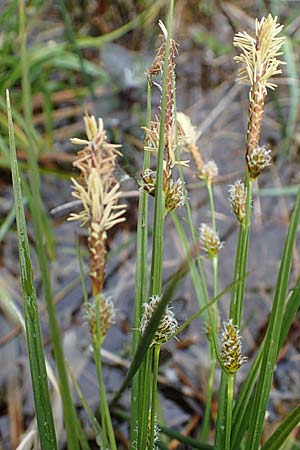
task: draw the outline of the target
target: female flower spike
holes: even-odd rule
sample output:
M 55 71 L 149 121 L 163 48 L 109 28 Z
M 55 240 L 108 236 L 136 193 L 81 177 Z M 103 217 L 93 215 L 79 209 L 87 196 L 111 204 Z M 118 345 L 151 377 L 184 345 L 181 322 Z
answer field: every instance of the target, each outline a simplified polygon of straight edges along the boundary
M 178 323 L 176 319 L 172 310 L 167 306 L 164 313 L 161 318 L 159 324 L 155 333 L 152 341 L 151 346 L 156 345 L 160 345 L 167 342 L 173 335 L 178 327 Z M 151 297 L 149 302 L 143 304 L 144 311 L 141 319 L 140 330 L 141 334 L 143 334 L 159 303 L 162 296 L 156 295 Z
M 224 323 L 224 327 L 221 339 L 222 339 L 221 346 L 221 356 L 224 367 L 229 374 L 235 374 L 240 367 L 246 360 L 247 358 L 242 356 L 242 349 L 241 340 L 238 327 L 234 324 L 231 318 L 228 323 Z
M 213 229 L 207 225 L 203 223 L 202 222 L 199 232 L 200 248 L 205 252 L 209 258 L 213 258 L 218 255 L 219 250 L 223 247 L 224 243 L 225 242 L 221 242 L 218 233 Z
M 253 170 L 253 152 L 258 152 L 265 98 L 267 94 L 267 88 L 275 89 L 277 85 L 269 81 L 271 77 L 280 73 L 279 65 L 285 63 L 277 58 L 283 53 L 280 51 L 285 39 L 286 38 L 277 36 L 282 30 L 283 26 L 277 23 L 277 17 L 272 17 L 270 13 L 267 18 L 262 18 L 259 22 L 256 18 L 255 27 L 255 37 L 250 36 L 247 32 L 240 32 L 235 35 L 233 45 L 241 50 L 241 54 L 233 59 L 242 65 L 238 73 L 238 80 L 248 83 L 251 87 L 249 95 L 249 111 L 247 135 L 246 161 L 250 177 L 253 181 L 257 177 L 263 168 L 270 164 L 270 160 L 267 154 L 265 162 L 260 160 L 260 164 L 255 166 L 255 170 Z

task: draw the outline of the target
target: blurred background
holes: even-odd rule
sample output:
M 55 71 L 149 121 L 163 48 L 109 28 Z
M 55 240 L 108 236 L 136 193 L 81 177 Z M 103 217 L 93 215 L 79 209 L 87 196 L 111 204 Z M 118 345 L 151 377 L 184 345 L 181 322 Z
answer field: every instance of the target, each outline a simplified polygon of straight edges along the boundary
M 97 386 L 91 356 L 87 326 L 84 314 L 75 240 L 77 234 L 88 267 L 85 231 L 66 219 L 76 205 L 72 204 L 70 177 L 75 175 L 72 165 L 77 149 L 70 142 L 70 137 L 84 137 L 83 115 L 86 111 L 102 118 L 112 142 L 122 144 L 119 172 L 127 208 L 127 220 L 110 234 L 105 290 L 112 296 L 118 310 L 117 319 L 105 342 L 105 375 L 108 394 L 118 388 L 130 361 L 135 267 L 135 239 L 139 181 L 143 158 L 143 132 L 140 127 L 145 125 L 147 71 L 160 44 L 158 20 L 166 17 L 168 0 L 113 1 L 105 0 L 83 0 L 27 1 L 23 18 L 18 0 L 1 0 L 0 6 L 0 187 L 0 450 L 16 448 L 34 416 L 25 341 L 20 330 L 22 303 L 19 274 L 17 240 L 11 183 L 5 97 L 5 89 L 10 90 L 19 163 L 29 181 L 27 159 L 30 152 L 36 154 L 41 180 L 41 194 L 48 220 L 46 240 L 52 282 L 67 357 L 92 408 L 97 409 Z M 222 239 L 227 243 L 220 254 L 220 290 L 231 284 L 238 227 L 228 203 L 228 185 L 243 177 L 248 88 L 236 82 L 235 50 L 232 45 L 233 35 L 238 31 L 254 32 L 254 19 L 271 13 L 278 16 L 287 37 L 282 58 L 286 61 L 282 74 L 275 81 L 279 88 L 268 94 L 261 142 L 272 147 L 273 164 L 260 178 L 253 207 L 253 220 L 243 333 L 245 351 L 250 358 L 260 344 L 267 322 L 284 238 L 295 193 L 300 181 L 299 72 L 300 38 L 300 20 L 299 1 L 266 1 L 176 0 L 172 35 L 180 46 L 176 64 L 176 90 L 178 111 L 185 111 L 201 131 L 199 144 L 205 160 L 214 159 L 219 167 L 219 175 L 214 187 L 217 225 Z M 204 331 L 200 320 L 192 323 L 178 341 L 170 342 L 162 352 L 160 387 L 163 413 L 167 424 L 181 431 L 185 426 L 191 436 L 199 431 L 205 399 L 208 363 Z M 300 395 L 300 324 L 296 321 L 280 356 L 271 397 L 268 434 Z M 196 229 L 209 220 L 208 199 L 191 163 L 185 174 Z M 170 217 L 166 221 L 165 257 L 165 278 L 174 273 L 184 258 L 184 252 Z M 182 322 L 198 308 L 190 277 L 185 277 L 172 304 L 178 321 Z M 52 362 L 52 350 L 44 308 L 43 295 L 30 216 L 27 210 L 28 227 L 47 356 Z M 115 414 L 114 418 L 120 450 L 128 448 L 128 424 Z M 76 398 L 79 413 L 92 444 L 93 438 L 80 403 Z M 160 92 L 153 87 L 153 112 L 159 113 Z M 221 301 L 222 321 L 227 319 L 229 297 Z M 294 256 L 294 277 L 300 274 L 299 251 Z M 24 63 L 29 73 L 29 89 L 24 88 Z M 128 409 L 129 391 L 122 398 L 120 405 Z M 205 267 L 210 286 L 212 275 L 209 263 Z M 237 375 L 241 383 L 247 363 Z M 32 120 L 24 120 L 26 107 Z M 177 214 L 184 219 L 185 212 L 183 207 Z M 293 448 L 300 448 L 295 434 Z M 184 448 L 173 442 L 170 448 Z

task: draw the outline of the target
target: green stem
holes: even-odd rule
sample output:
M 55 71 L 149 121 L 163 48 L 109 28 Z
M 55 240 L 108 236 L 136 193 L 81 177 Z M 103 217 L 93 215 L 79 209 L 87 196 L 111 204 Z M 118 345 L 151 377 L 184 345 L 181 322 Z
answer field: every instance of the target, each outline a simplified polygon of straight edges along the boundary
M 210 367 L 208 383 L 207 390 L 205 410 L 201 431 L 199 436 L 200 442 L 206 442 L 209 433 L 209 429 L 211 412 L 211 408 L 213 393 L 214 378 L 215 374 L 216 362 L 216 356 L 214 346 L 212 342 L 210 342 L 209 345 L 210 363 Z
M 167 86 L 168 64 L 170 49 L 172 26 L 172 22 L 174 6 L 174 0 L 170 0 L 169 7 L 166 46 L 164 60 L 164 67 L 162 81 L 161 112 L 159 136 L 159 145 L 157 159 L 157 176 L 155 198 L 154 226 L 153 231 L 152 261 L 151 266 L 150 289 L 150 295 L 161 295 L 162 281 L 163 244 L 165 209 L 165 194 L 163 190 L 163 171 L 165 139 L 165 131 L 166 101 Z
M 200 442 L 205 442 L 207 439 L 209 431 L 209 426 L 211 410 L 211 405 L 213 394 L 213 389 L 215 372 L 216 364 L 216 354 L 213 342 L 209 339 L 210 368 L 207 390 L 206 402 L 203 423 L 200 435 Z M 213 230 L 216 231 L 215 209 L 213 192 L 211 183 L 207 181 L 206 184 L 209 199 L 211 215 L 211 222 Z M 216 297 L 218 293 L 218 256 L 215 256 L 212 261 L 213 267 L 213 297 Z M 218 316 L 218 310 L 217 305 L 213 305 L 212 308 L 213 323 L 210 324 L 210 327 L 214 326 L 217 332 L 219 319 Z
M 159 365 L 160 345 L 156 343 L 154 350 L 154 364 L 152 378 L 152 390 L 151 411 L 151 415 L 150 436 L 150 442 L 149 449 L 153 449 L 154 447 L 155 429 L 155 415 L 156 409 L 157 387 L 158 371 Z
M 231 450 L 230 446 L 231 436 L 232 414 L 233 401 L 234 385 L 234 376 L 232 375 L 228 375 L 227 380 L 227 404 L 226 419 L 225 440 L 225 450 Z
M 147 352 L 146 359 L 144 363 L 140 372 L 140 388 L 139 401 L 141 402 L 140 415 L 138 419 L 138 432 L 138 444 L 137 448 L 141 449 L 146 447 L 147 436 L 148 432 L 149 409 L 150 403 L 150 396 L 151 392 L 149 388 L 149 381 L 151 377 L 151 371 L 153 350 L 150 348 Z
M 207 189 L 208 193 L 210 206 L 211 216 L 211 221 L 213 230 L 216 231 L 215 211 L 214 200 L 212 186 L 211 182 L 207 181 L 206 184 Z
M 138 212 L 137 235 L 137 240 L 136 244 L 137 250 L 136 268 L 135 289 L 134 312 L 133 344 L 132 353 L 135 353 L 140 340 L 140 321 L 142 313 L 142 304 L 147 301 L 148 281 L 148 266 L 147 262 L 148 254 L 148 195 L 146 191 L 140 192 Z M 132 383 L 131 400 L 130 431 L 130 439 L 131 445 L 138 438 L 136 433 L 137 427 L 138 417 L 140 417 L 140 411 L 141 403 L 139 400 L 139 394 L 140 386 L 144 379 L 140 377 L 142 369 L 134 376 Z M 146 124 L 148 127 L 151 117 L 151 84 L 148 82 L 147 101 L 147 111 Z M 150 163 L 150 152 L 144 151 L 144 158 L 143 171 L 149 167 Z
M 103 338 L 101 327 L 100 306 L 100 300 L 101 294 L 98 294 L 95 298 L 96 320 L 96 335 L 92 337 L 92 342 L 94 355 L 94 359 L 96 367 L 97 377 L 99 388 L 100 405 L 101 417 L 101 422 L 103 433 L 103 442 L 104 448 L 107 448 L 107 438 L 109 442 L 111 450 L 117 450 L 110 414 L 106 397 L 105 388 L 103 380 L 102 363 L 101 354 L 101 350 Z
M 230 316 L 238 327 L 240 327 L 242 314 L 245 286 L 245 278 L 247 266 L 248 256 L 249 241 L 251 221 L 252 184 L 252 182 L 249 178 L 248 172 L 246 172 L 245 179 L 245 185 L 247 190 L 246 211 L 246 215 L 245 224 L 241 224 L 240 226 L 237 249 L 236 256 L 234 280 L 235 281 L 241 280 L 236 286 L 232 293 L 230 312 Z

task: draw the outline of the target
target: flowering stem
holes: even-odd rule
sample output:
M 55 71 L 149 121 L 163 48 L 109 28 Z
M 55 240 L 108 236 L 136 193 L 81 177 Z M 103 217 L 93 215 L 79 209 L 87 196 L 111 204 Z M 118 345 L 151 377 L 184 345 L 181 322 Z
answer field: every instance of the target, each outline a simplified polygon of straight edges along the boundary
M 213 393 L 214 378 L 215 374 L 216 360 L 216 354 L 213 342 L 212 342 L 210 338 L 209 342 L 210 364 L 209 378 L 208 383 L 205 410 L 202 428 L 200 435 L 200 442 L 206 442 L 209 430 L 209 425 L 211 410 L 211 405 Z M 215 212 L 213 192 L 211 183 L 207 181 L 206 183 L 209 199 L 211 215 L 211 222 L 213 230 L 216 231 L 216 227 Z M 213 269 L 213 296 L 216 297 L 218 293 L 218 254 L 212 259 Z M 218 315 L 217 306 L 213 304 L 212 309 L 213 323 L 211 323 L 210 327 L 215 326 L 217 329 L 218 319 Z
M 148 266 L 147 262 L 148 254 L 148 195 L 145 191 L 141 191 L 139 199 L 137 232 L 136 248 L 140 250 L 137 253 L 136 269 L 135 288 L 134 313 L 134 322 L 132 352 L 134 354 L 138 346 L 140 339 L 140 333 L 139 328 L 142 311 L 142 305 L 145 301 L 147 297 L 148 283 Z M 140 371 L 135 376 L 132 381 L 131 402 L 130 431 L 130 442 L 133 443 L 136 438 L 138 416 L 140 416 L 141 404 L 139 401 L 139 390 L 143 380 L 142 375 L 145 362 L 144 362 Z M 149 126 L 151 115 L 151 83 L 148 83 L 147 98 L 147 107 L 146 126 Z M 144 158 L 143 171 L 149 167 L 150 163 L 150 152 L 144 151 Z
M 158 371 L 159 365 L 160 345 L 156 344 L 154 348 L 154 362 L 152 380 L 152 390 L 151 409 L 151 413 L 150 434 L 150 442 L 149 449 L 153 449 L 154 447 L 155 431 L 155 413 L 156 409 L 157 387 Z
M 156 295 L 161 293 L 162 281 L 163 242 L 165 210 L 165 193 L 163 189 L 163 169 L 164 159 L 165 137 L 166 109 L 166 100 L 168 69 L 168 60 L 170 52 L 171 40 L 172 22 L 174 6 L 174 0 L 170 0 L 169 4 L 169 8 L 166 43 L 162 81 L 161 110 L 159 136 L 159 144 L 157 156 L 157 175 L 155 199 L 154 225 L 153 230 L 152 255 L 150 285 L 150 295 Z
M 216 360 L 216 356 L 214 346 L 211 340 L 209 344 L 210 362 L 210 367 L 208 383 L 207 390 L 205 410 L 203 422 L 201 431 L 199 437 L 201 442 L 206 442 L 209 430 L 210 421 L 211 407 L 213 391 L 214 378 L 215 374 Z
M 251 219 L 251 210 L 252 188 L 252 182 L 249 177 L 248 171 L 246 171 L 245 180 L 245 185 L 247 190 L 246 213 L 245 224 L 240 225 L 240 230 L 238 240 L 235 269 L 235 277 L 234 281 L 237 282 L 236 287 L 233 291 L 232 296 L 231 303 L 230 316 L 238 327 L 240 327 L 243 307 L 243 302 L 245 286 L 245 279 L 247 266 L 249 242 Z
M 233 399 L 234 385 L 234 375 L 229 374 L 227 377 L 227 401 L 226 420 L 225 441 L 225 450 L 231 450 L 230 445 L 231 436 L 232 414 Z
M 97 377 L 99 388 L 101 422 L 103 434 L 103 444 L 104 448 L 107 448 L 107 438 L 109 441 L 111 450 L 117 450 L 110 414 L 106 397 L 104 384 L 103 379 L 102 365 L 101 354 L 102 340 L 103 340 L 101 328 L 100 307 L 100 293 L 95 298 L 96 322 L 96 335 L 92 339 L 93 351 L 94 359 L 96 367 Z
M 151 377 L 152 356 L 153 352 L 151 347 L 147 352 L 147 354 L 140 373 L 140 382 L 139 401 L 141 402 L 140 413 L 136 426 L 138 427 L 138 444 L 137 448 L 145 448 L 146 444 L 148 428 L 150 397 L 149 381 Z M 131 449 L 135 448 L 133 446 L 133 442 L 131 442 Z
M 216 231 L 216 227 L 215 214 L 214 200 L 212 186 L 211 182 L 207 181 L 206 184 L 207 189 L 208 193 L 210 206 L 211 214 L 211 221 L 213 230 Z

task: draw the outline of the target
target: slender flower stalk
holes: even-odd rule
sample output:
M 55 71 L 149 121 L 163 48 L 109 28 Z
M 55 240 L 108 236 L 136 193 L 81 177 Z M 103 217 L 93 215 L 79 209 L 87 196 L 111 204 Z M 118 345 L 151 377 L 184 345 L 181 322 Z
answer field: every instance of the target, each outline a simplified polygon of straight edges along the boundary
M 201 133 L 193 124 L 189 116 L 179 111 L 177 118 L 178 125 L 181 130 L 181 145 L 190 153 L 195 165 L 197 173 L 197 177 L 204 180 L 208 194 L 210 207 L 212 232 L 217 236 L 215 216 L 214 198 L 212 185 L 218 174 L 218 168 L 215 161 L 211 160 L 204 162 L 201 152 L 197 144 L 197 141 Z M 201 431 L 199 437 L 201 442 L 206 442 L 208 436 L 213 392 L 214 377 L 216 364 L 216 355 L 214 343 L 214 333 L 216 337 L 219 331 L 219 315 L 217 306 L 213 305 L 208 315 L 205 319 L 206 334 L 207 334 L 210 358 L 210 366 L 207 395 L 203 422 Z M 206 251 L 208 256 L 212 258 L 213 272 L 213 294 L 215 298 L 218 293 L 218 252 L 209 250 L 207 230 L 202 226 L 200 230 L 200 246 Z M 206 290 L 203 271 L 200 265 L 201 261 L 199 257 L 198 262 L 201 276 L 204 289 Z
M 162 316 L 159 323 L 153 338 L 151 345 L 153 349 L 153 364 L 152 383 L 151 406 L 151 423 L 149 433 L 149 446 L 146 447 L 153 450 L 155 445 L 155 416 L 157 392 L 157 381 L 159 364 L 160 346 L 170 340 L 174 335 L 178 327 L 178 323 L 171 308 L 167 305 L 165 312 Z M 141 334 L 143 334 L 157 307 L 162 297 L 156 294 L 155 296 L 151 297 L 149 302 L 144 303 L 144 312 L 141 319 L 140 330 Z

